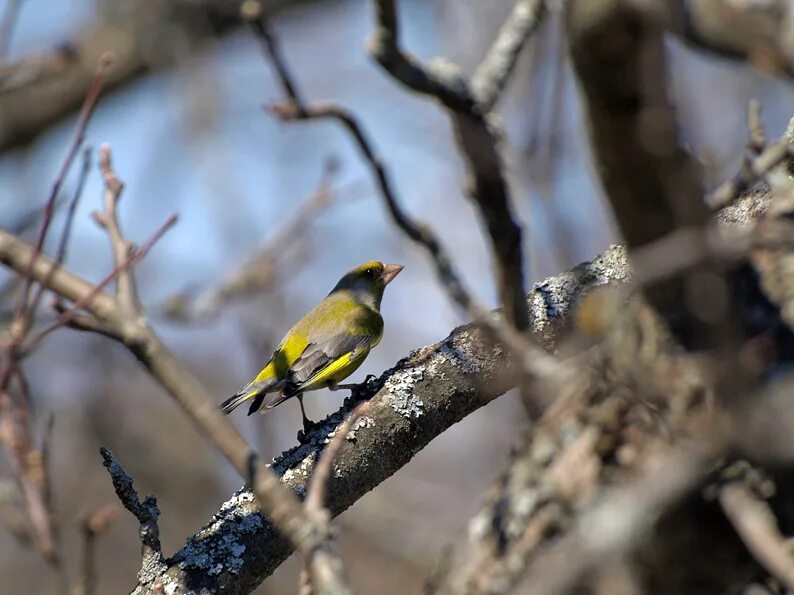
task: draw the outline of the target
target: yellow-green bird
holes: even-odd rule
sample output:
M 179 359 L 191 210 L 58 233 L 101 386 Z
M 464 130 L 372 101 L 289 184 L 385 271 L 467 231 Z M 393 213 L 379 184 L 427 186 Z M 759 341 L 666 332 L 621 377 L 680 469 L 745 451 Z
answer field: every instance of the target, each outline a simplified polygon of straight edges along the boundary
M 300 403 L 305 431 L 313 425 L 305 415 L 302 399 L 303 392 L 325 388 L 351 388 L 356 385 L 339 385 L 341 381 L 349 376 L 361 365 L 368 354 L 381 340 L 384 324 L 379 310 L 385 287 L 396 277 L 404 267 L 370 260 L 354 268 L 344 275 L 325 299 L 304 316 L 288 331 L 263 369 L 253 380 L 221 405 L 222 411 L 228 414 L 245 401 L 252 400 L 248 416 L 265 406 L 263 412 L 273 408 L 293 396 L 297 396 Z

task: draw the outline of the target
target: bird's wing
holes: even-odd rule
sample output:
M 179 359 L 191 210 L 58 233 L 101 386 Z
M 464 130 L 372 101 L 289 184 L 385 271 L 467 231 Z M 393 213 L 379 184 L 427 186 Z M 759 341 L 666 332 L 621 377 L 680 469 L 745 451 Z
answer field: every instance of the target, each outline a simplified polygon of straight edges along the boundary
M 357 362 L 367 354 L 379 337 L 368 334 L 362 335 L 338 334 L 322 342 L 310 343 L 302 354 L 293 364 L 288 371 L 286 377 L 286 384 L 282 394 L 288 397 L 297 394 L 329 379 L 340 373 L 348 366 Z

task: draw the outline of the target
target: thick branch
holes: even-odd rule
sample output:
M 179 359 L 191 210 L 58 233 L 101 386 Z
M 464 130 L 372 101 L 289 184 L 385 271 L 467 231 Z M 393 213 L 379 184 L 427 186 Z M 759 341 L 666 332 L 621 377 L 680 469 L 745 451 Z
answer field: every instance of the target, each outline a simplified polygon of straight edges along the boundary
M 340 513 L 407 463 L 434 438 L 461 419 L 511 388 L 504 355 L 500 348 L 487 347 L 480 332 L 470 325 L 455 329 L 443 342 L 415 351 L 356 395 L 363 399 L 372 397 L 366 414 L 353 426 L 352 437 L 343 445 L 334 465 L 336 472 L 328 481 L 328 505 L 332 516 Z M 168 571 L 144 578 L 135 593 L 150 593 L 154 581 L 161 580 L 167 588 L 222 590 L 226 593 L 248 593 L 286 559 L 292 550 L 287 540 L 275 530 L 270 520 L 260 513 L 250 491 L 240 490 L 168 563 Z M 629 274 L 624 250 L 614 247 L 595 260 L 538 284 L 526 298 L 533 336 L 547 348 L 553 348 L 561 334 L 568 329 L 574 304 L 583 293 L 598 285 L 626 282 Z M 324 447 L 328 436 L 358 402 L 352 401 L 328 418 L 309 435 L 309 442 L 284 453 L 272 466 L 281 480 L 298 493 L 304 495 L 316 458 Z
M 188 56 L 193 56 L 200 45 L 219 33 L 226 32 L 239 25 L 238 3 L 233 0 L 204 0 L 197 2 L 188 0 L 146 1 L 125 2 L 129 6 L 122 10 L 109 9 L 101 13 L 104 17 L 77 34 L 76 40 L 64 42 L 48 53 L 29 56 L 17 63 L 0 68 L 0 152 L 25 144 L 47 128 L 73 112 L 79 107 L 91 83 L 97 61 L 103 53 L 110 52 L 114 55 L 114 67 L 107 77 L 109 86 L 116 87 L 128 84 L 147 72 L 169 66 Z M 267 10 L 276 10 L 287 4 L 282 0 L 266 0 Z
M 94 287 L 60 267 L 53 273 L 53 262 L 9 234 L 3 233 L 0 237 L 0 260 L 9 264 L 20 274 L 47 285 L 61 297 L 69 299 L 95 317 L 103 326 L 104 334 L 124 344 L 178 403 L 191 420 L 227 458 L 243 477 L 247 477 L 254 488 L 258 506 L 267 511 L 278 527 L 305 556 L 321 543 L 322 537 L 294 495 L 287 490 L 264 464 L 229 419 L 219 411 L 213 398 L 177 357 L 170 352 L 150 327 L 134 293 L 134 283 L 120 286 L 116 297 L 107 296 L 100 285 Z M 101 166 L 109 194 L 105 210 L 98 218 L 107 229 L 113 230 L 110 237 L 118 272 L 132 275 L 124 268 L 137 253 L 130 254 L 127 241 L 122 236 L 115 215 L 115 203 L 121 190 L 121 184 L 110 169 L 109 153 L 105 148 Z M 139 576 L 144 577 L 161 571 L 159 560 L 149 556 L 156 563 L 145 564 Z M 27 257 L 17 268 L 19 256 Z M 64 288 L 64 293 L 58 293 L 57 287 Z M 123 286 L 128 295 L 121 293 Z

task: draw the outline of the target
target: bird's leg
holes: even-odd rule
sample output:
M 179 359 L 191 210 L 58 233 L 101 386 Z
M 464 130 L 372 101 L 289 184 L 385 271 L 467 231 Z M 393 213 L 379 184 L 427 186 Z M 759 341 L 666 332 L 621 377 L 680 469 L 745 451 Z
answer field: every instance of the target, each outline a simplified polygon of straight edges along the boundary
M 306 415 L 303 402 L 303 394 L 297 395 L 300 406 L 302 417 L 303 426 L 305 435 L 308 435 L 309 432 L 316 424 L 309 419 Z
M 341 384 L 334 382 L 329 382 L 328 386 L 329 390 L 333 391 L 342 390 L 353 390 L 357 388 L 360 384 L 353 383 L 345 384 Z

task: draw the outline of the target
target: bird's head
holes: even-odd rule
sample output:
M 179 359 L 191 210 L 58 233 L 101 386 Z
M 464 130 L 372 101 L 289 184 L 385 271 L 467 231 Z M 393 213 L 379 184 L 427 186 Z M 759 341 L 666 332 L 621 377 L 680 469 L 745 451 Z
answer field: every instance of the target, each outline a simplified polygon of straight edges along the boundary
M 387 264 L 377 261 L 368 261 L 353 268 L 344 275 L 333 289 L 331 293 L 345 290 L 351 292 L 357 300 L 378 309 L 386 286 L 399 274 L 404 266 L 393 264 Z

